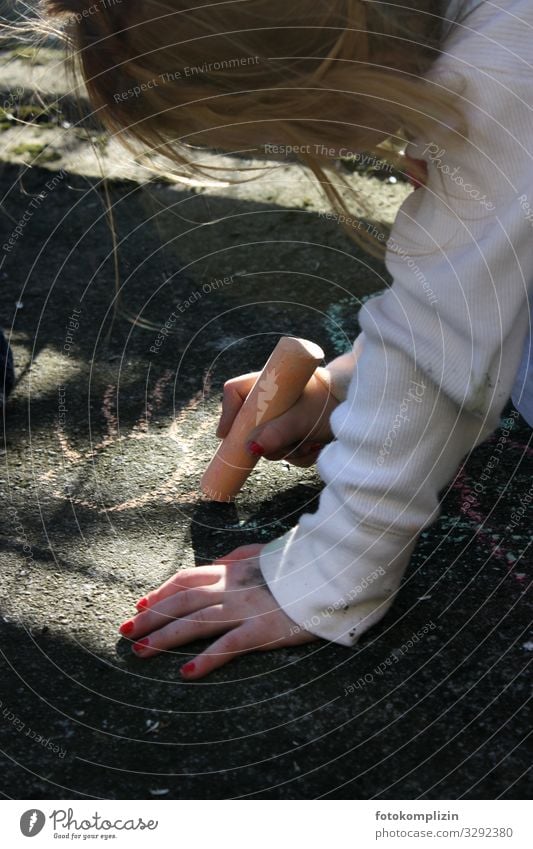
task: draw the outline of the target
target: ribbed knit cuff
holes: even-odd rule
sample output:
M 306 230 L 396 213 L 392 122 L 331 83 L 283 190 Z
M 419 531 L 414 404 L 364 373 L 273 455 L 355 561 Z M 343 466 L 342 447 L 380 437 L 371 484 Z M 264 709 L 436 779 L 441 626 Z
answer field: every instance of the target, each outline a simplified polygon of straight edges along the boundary
M 339 544 L 339 549 L 320 550 L 324 542 L 317 534 L 307 533 L 300 525 L 264 547 L 260 555 L 260 567 L 264 578 L 272 594 L 282 609 L 295 623 L 295 627 L 308 631 L 319 637 L 352 647 L 364 632 L 379 621 L 387 612 L 394 598 L 416 542 L 416 536 L 401 538 L 396 535 L 359 525 L 347 544 Z M 339 577 L 333 585 L 321 565 L 329 567 L 337 557 L 339 562 Z M 349 565 L 346 569 L 347 556 Z

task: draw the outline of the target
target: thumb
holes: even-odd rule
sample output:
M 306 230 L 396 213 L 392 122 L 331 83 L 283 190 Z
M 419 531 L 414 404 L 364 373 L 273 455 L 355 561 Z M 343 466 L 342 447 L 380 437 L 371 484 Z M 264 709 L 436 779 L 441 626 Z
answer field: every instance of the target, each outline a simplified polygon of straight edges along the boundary
M 261 454 L 266 456 L 275 455 L 280 452 L 284 453 L 293 448 L 295 443 L 306 437 L 306 433 L 302 433 L 301 411 L 292 407 L 280 416 L 254 429 L 248 436 L 248 445 L 253 442 L 259 449 L 251 453 Z

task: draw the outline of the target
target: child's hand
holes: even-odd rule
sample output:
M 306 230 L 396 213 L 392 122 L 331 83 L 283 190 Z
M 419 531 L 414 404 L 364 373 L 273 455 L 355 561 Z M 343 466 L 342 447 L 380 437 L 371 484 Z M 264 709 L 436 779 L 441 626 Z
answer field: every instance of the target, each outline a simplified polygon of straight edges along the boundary
M 121 626 L 120 633 L 135 642 L 132 648 L 138 657 L 147 658 L 198 639 L 218 637 L 208 649 L 182 667 L 181 673 L 188 680 L 197 680 L 240 655 L 253 651 L 264 651 L 292 645 L 301 645 L 317 639 L 314 635 L 300 628 L 281 610 L 265 583 L 260 570 L 258 557 L 263 545 L 249 545 L 238 548 L 210 565 L 180 571 L 137 603 L 138 615 Z
M 329 423 L 330 415 L 340 402 L 328 391 L 329 377 L 325 369 L 319 368 L 309 381 L 297 402 L 284 414 L 252 430 L 248 436 L 248 446 L 252 454 L 263 456 L 270 460 L 285 459 L 297 466 L 309 466 L 315 462 L 322 447 L 334 438 Z M 255 372 L 231 379 L 225 383 L 224 388 L 221 417 L 217 429 L 217 436 L 223 438 L 227 435 L 236 416 L 259 374 Z

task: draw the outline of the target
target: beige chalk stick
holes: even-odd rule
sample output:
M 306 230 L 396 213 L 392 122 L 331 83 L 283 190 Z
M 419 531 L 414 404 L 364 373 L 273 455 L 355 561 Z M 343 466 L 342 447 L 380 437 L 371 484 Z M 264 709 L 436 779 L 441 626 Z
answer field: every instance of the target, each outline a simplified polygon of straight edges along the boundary
M 297 401 L 314 372 L 324 358 L 324 353 L 318 345 L 307 340 L 293 337 L 281 337 L 235 418 L 230 432 L 222 441 L 201 480 L 201 487 L 204 494 L 214 501 L 232 501 L 240 490 L 259 459 L 250 454 L 246 445 L 250 432 L 259 425 L 277 417 L 287 410 Z

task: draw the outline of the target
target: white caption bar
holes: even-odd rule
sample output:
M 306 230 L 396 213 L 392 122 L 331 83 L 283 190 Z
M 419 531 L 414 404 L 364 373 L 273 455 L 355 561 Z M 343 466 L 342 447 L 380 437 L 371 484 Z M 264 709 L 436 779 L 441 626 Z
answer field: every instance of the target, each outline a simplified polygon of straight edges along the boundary
M 420 848 L 433 847 L 507 847 L 511 849 L 531 849 L 531 834 L 527 814 L 531 803 L 518 801 L 379 801 L 201 801 L 197 800 L 51 801 L 44 800 L 10 801 L 1 802 L 3 845 L 9 847 L 30 846 L 34 849 L 71 844 L 120 847 L 156 847 L 162 849 L 181 846 L 220 849 L 269 849 L 293 846 L 325 849 L 339 844 L 350 849 L 366 849 L 371 846 Z

